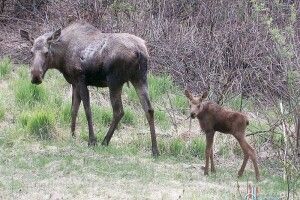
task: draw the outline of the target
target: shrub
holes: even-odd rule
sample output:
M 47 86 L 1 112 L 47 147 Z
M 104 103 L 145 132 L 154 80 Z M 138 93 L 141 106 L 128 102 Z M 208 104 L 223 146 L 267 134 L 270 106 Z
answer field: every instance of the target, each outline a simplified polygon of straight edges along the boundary
M 63 122 L 68 123 L 72 122 L 71 121 L 71 103 L 69 102 L 64 102 L 61 107 L 61 112 L 60 114 Z
M 9 73 L 11 69 L 11 60 L 8 58 L 6 57 L 0 61 L 0 78 L 3 77 Z
M 5 114 L 5 110 L 3 106 L 0 104 L 0 120 L 2 120 L 3 119 Z
M 190 145 L 190 152 L 192 156 L 198 157 L 202 159 L 204 158 L 206 144 L 204 140 L 201 138 L 195 138 L 197 139 L 193 139 Z
M 172 99 L 172 103 L 182 114 L 186 114 L 187 113 L 188 103 L 187 98 L 185 96 L 181 95 L 177 95 Z
M 20 120 L 22 125 L 28 129 L 29 133 L 41 139 L 49 139 L 54 138 L 54 136 L 53 132 L 55 128 L 55 117 L 54 113 L 48 110 L 42 109 L 44 108 L 39 108 L 32 112 L 23 113 L 21 114 L 21 118 Z
M 174 138 L 176 139 L 171 140 L 170 145 L 170 151 L 171 155 L 175 156 L 182 155 L 183 152 L 185 148 L 185 144 L 184 141 L 178 138 Z
M 113 116 L 111 108 L 107 107 L 93 106 L 92 107 L 93 119 L 95 124 L 99 124 L 100 122 L 100 125 L 107 126 L 111 123 Z M 84 119 L 86 120 L 85 116 Z
M 31 105 L 35 103 L 35 102 L 39 102 L 43 100 L 46 100 L 47 94 L 46 96 L 46 92 L 43 86 L 41 85 L 38 86 L 36 85 L 31 84 L 29 80 L 21 79 L 14 84 L 14 89 L 16 100 L 19 103 L 23 105 L 25 104 L 29 104 Z
M 161 129 L 162 128 L 164 130 L 165 130 L 169 129 L 171 125 L 170 120 L 166 113 L 163 111 L 158 110 L 154 112 L 155 117 L 154 115 L 156 121 L 157 121 Z
M 136 119 L 135 115 L 136 115 L 133 111 L 129 109 L 125 109 L 123 118 L 122 119 L 122 123 L 129 125 L 134 125 L 136 123 Z
M 171 89 L 173 84 L 171 77 L 167 75 L 155 76 L 151 74 L 148 76 L 148 80 L 149 86 L 148 85 L 150 98 L 152 100 L 157 100 L 163 95 Z

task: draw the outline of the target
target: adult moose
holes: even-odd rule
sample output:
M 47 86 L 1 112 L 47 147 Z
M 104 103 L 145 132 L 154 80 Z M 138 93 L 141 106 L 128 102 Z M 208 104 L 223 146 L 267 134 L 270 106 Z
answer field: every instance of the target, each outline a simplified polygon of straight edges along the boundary
M 35 39 L 26 31 L 22 30 L 20 32 L 21 37 L 30 41 L 33 45 L 31 51 L 33 55 L 33 61 L 31 67 L 31 83 L 36 84 L 41 84 L 47 70 L 53 68 L 59 70 L 63 75 L 68 83 L 72 84 L 72 94 L 71 133 L 75 137 L 75 127 L 78 110 L 82 100 L 88 124 L 89 134 L 89 145 L 95 145 L 97 142 L 93 129 L 90 101 L 88 86 L 105 87 L 109 87 L 110 99 L 113 111 L 113 118 L 109 129 L 102 143 L 104 145 L 108 145 L 117 126 L 124 114 L 121 95 L 123 84 L 127 82 L 131 82 L 135 89 L 138 95 L 147 119 L 150 129 L 152 145 L 152 153 L 155 157 L 159 154 L 157 146 L 156 136 L 154 122 L 154 111 L 149 100 L 147 78 L 147 61 L 149 57 L 147 49 L 144 40 L 136 36 L 125 33 L 103 33 L 93 26 L 83 22 L 76 22 L 63 29 L 59 29 L 53 32 L 49 32 L 42 35 Z

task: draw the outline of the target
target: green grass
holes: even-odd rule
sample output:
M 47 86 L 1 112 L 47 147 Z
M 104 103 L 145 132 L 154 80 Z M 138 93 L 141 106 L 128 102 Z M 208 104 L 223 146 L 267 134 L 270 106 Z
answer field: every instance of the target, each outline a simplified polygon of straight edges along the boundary
M 5 114 L 5 110 L 3 106 L 2 106 L 0 102 L 0 120 L 2 120 L 4 118 Z
M 125 113 L 121 122 L 123 126 L 116 131 L 109 146 L 98 146 L 91 148 L 87 148 L 88 132 L 86 119 L 82 103 L 79 113 L 76 131 L 78 137 L 74 140 L 70 135 L 71 102 L 70 87 L 59 73 L 48 71 L 43 84 L 37 87 L 31 84 L 27 66 L 20 66 L 13 71 L 4 79 L 8 84 L 0 85 L 1 90 L 0 101 L 0 120 L 2 109 L 4 113 L 0 122 L 0 192 L 2 198 L 21 198 L 25 199 L 32 198 L 39 199 L 48 198 L 52 191 L 57 191 L 66 198 L 85 199 L 88 195 L 95 195 L 99 190 L 99 196 L 89 196 L 96 199 L 99 197 L 116 199 L 123 198 L 136 199 L 153 198 L 172 199 L 181 195 L 182 199 L 211 199 L 215 198 L 232 199 L 239 199 L 236 190 L 236 175 L 242 161 L 225 162 L 215 153 L 217 173 L 204 177 L 200 167 L 204 162 L 205 142 L 202 137 L 186 142 L 177 137 L 177 133 L 170 137 L 164 137 L 158 133 L 158 144 L 161 156 L 155 159 L 151 158 L 151 142 L 148 125 L 145 120 L 145 116 L 133 87 L 124 87 L 124 102 Z M 159 133 L 164 131 L 172 134 L 172 124 L 166 109 L 169 109 L 169 97 L 177 115 L 182 118 L 187 106 L 187 101 L 181 90 L 174 86 L 172 79 L 166 75 L 160 76 L 149 74 L 149 90 L 154 108 L 156 127 Z M 91 89 L 91 94 L 94 131 L 100 144 L 106 134 L 112 119 L 112 110 L 109 104 L 109 98 L 95 90 Z M 286 190 L 286 184 L 280 176 L 267 171 L 268 167 L 261 165 L 264 181 L 258 184 L 264 194 L 280 194 Z M 239 180 L 243 189 L 248 180 L 254 180 L 254 174 L 247 164 L 245 176 Z M 230 145 L 220 142 L 221 146 L 216 142 L 216 148 L 222 156 L 229 154 L 226 150 L 231 151 Z M 255 124 L 248 128 L 254 131 L 265 128 L 263 122 Z M 280 135 L 274 135 L 276 141 L 281 142 Z M 178 135 L 184 126 L 179 125 Z M 107 194 L 111 196 L 102 196 Z
M 92 111 L 94 123 L 95 123 L 102 126 L 108 126 L 111 122 L 113 117 L 112 110 L 110 107 L 102 107 L 97 105 L 93 106 L 95 105 L 92 106 Z M 82 115 L 83 115 L 82 118 L 84 118 L 86 122 L 86 119 L 84 112 Z
M 0 78 L 1 78 L 5 76 L 10 72 L 12 67 L 11 60 L 7 57 L 6 57 L 1 60 L 0 61 Z
M 184 141 L 180 140 L 182 139 L 176 138 L 172 140 L 171 139 L 170 146 L 170 154 L 173 156 L 178 156 L 183 154 L 185 149 L 185 145 Z
M 148 87 L 150 98 L 153 101 L 159 100 L 162 96 L 172 89 L 173 83 L 173 82 L 170 76 L 168 75 L 154 76 L 156 75 L 149 74 L 148 77 Z
M 170 119 L 166 112 L 161 110 L 156 110 L 154 113 L 154 117 L 158 125 L 162 130 L 166 130 L 170 129 L 171 125 Z
M 171 102 L 173 106 L 177 109 L 184 115 L 186 115 L 188 110 L 188 103 L 187 99 L 184 95 L 179 93 L 180 94 L 175 95 L 172 99 Z
M 202 138 L 195 138 L 197 139 L 193 139 L 191 143 L 189 148 L 190 152 L 191 155 L 195 157 L 199 157 L 200 159 L 204 159 L 206 143 L 205 142 Z
M 23 79 L 18 79 L 13 85 L 16 101 L 22 106 L 27 105 L 32 105 L 36 103 L 37 102 L 46 102 L 47 98 L 47 94 L 45 89 L 43 85 L 33 85 L 29 80 Z
M 30 134 L 36 136 L 37 138 L 44 139 L 48 139 L 55 138 L 55 114 L 51 111 L 44 108 L 35 108 L 35 110 L 31 112 L 26 112 L 21 114 L 20 121 L 22 125 L 23 126 L 27 129 Z
M 121 123 L 125 123 L 123 124 L 134 126 L 137 122 L 137 114 L 133 111 L 132 107 L 131 109 L 127 108 L 125 108 L 124 111 L 124 115 L 121 121 Z

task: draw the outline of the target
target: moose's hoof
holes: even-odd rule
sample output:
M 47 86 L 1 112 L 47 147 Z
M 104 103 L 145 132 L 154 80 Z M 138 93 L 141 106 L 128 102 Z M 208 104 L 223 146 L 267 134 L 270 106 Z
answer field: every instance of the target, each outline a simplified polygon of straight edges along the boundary
M 156 149 L 152 149 L 152 156 L 156 158 L 160 155 L 158 150 Z
M 104 139 L 101 144 L 103 146 L 108 146 L 108 143 L 106 139 Z
M 95 137 L 94 139 L 90 139 L 88 143 L 88 146 L 96 146 L 97 144 L 97 140 Z
M 242 170 L 241 172 L 240 170 L 238 173 L 238 178 L 240 178 L 243 174 Z
M 212 173 L 216 173 L 216 172 L 215 168 L 212 168 L 211 171 Z

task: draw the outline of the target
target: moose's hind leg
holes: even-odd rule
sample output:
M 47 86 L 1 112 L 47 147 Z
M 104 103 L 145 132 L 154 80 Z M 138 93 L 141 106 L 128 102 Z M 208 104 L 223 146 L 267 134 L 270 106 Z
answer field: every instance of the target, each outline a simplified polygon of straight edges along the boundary
M 155 129 L 154 120 L 154 110 L 151 105 L 148 93 L 148 89 L 147 82 L 145 81 L 140 81 L 138 82 L 132 82 L 135 88 L 140 100 L 140 102 L 146 115 L 147 120 L 150 127 L 151 138 L 152 146 L 152 153 L 154 157 L 159 156 L 159 151 L 157 145 Z

